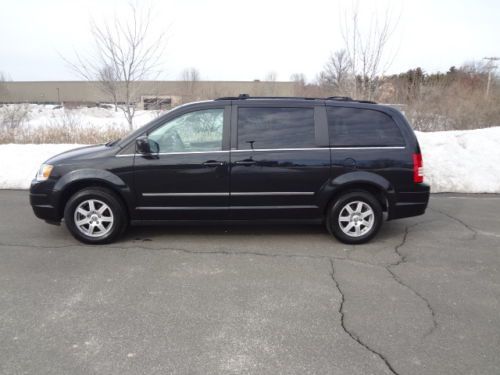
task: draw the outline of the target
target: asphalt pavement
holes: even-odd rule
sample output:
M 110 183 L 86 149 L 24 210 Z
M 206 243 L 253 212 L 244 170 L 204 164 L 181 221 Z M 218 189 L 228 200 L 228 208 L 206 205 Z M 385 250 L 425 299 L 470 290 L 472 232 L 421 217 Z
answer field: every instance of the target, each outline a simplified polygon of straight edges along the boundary
M 35 218 L 31 211 L 27 191 L 0 191 L 0 374 L 425 374 L 500 374 L 500 196 L 433 195 L 427 212 L 424 216 L 385 223 L 379 235 L 371 243 L 360 246 L 343 245 L 328 235 L 324 227 L 313 225 L 248 225 L 145 227 L 132 228 L 120 242 L 105 246 L 82 245 L 71 237 L 64 226 L 51 226 Z

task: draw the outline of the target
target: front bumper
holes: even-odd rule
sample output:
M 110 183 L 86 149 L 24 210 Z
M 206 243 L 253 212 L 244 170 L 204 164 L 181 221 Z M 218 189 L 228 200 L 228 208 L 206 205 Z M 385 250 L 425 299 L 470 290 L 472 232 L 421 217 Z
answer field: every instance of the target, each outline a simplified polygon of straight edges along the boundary
M 423 183 L 421 184 L 415 185 L 415 189 L 411 191 L 400 192 L 396 192 L 394 201 L 390 208 L 388 220 L 417 216 L 424 214 L 428 204 L 430 196 L 430 185 Z
M 56 223 L 60 222 L 62 218 L 57 206 L 52 201 L 52 190 L 54 182 L 49 180 L 45 181 L 41 181 L 33 180 L 31 184 L 29 197 L 31 205 L 35 215 L 39 218 L 51 223 Z

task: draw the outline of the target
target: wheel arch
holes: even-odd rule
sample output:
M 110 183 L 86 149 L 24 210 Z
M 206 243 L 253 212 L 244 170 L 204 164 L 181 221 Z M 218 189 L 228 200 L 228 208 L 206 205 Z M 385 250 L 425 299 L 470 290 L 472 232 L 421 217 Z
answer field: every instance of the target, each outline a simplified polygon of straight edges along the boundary
M 389 211 L 394 199 L 394 190 L 390 182 L 383 177 L 375 173 L 360 171 L 356 171 L 341 175 L 330 181 L 329 185 L 320 206 L 324 215 L 326 215 L 327 211 L 331 204 L 333 202 L 339 197 L 349 191 L 361 190 L 372 194 L 378 201 L 381 205 L 384 211 Z
M 124 206 L 126 212 L 130 215 L 130 208 L 132 205 L 133 194 L 127 184 L 118 176 L 108 171 L 100 170 L 85 169 L 71 172 L 65 175 L 58 181 L 54 187 L 55 194 L 54 198 L 58 213 L 61 218 L 64 214 L 65 206 L 72 195 L 83 189 L 93 187 L 99 187 L 107 189 L 113 192 L 117 196 Z

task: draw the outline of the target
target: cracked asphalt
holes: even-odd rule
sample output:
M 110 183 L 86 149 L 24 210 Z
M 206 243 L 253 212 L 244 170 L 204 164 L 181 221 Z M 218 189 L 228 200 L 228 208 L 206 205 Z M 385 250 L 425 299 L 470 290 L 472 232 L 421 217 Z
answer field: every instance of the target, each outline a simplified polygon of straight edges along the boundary
M 364 246 L 345 246 L 329 236 L 321 226 L 305 225 L 188 226 L 132 228 L 122 241 L 108 246 L 84 246 L 74 240 L 64 228 L 48 225 L 33 216 L 26 191 L 0 191 L 0 374 L 442 374 L 500 374 L 500 196 L 434 195 L 425 216 L 386 223 L 376 239 Z

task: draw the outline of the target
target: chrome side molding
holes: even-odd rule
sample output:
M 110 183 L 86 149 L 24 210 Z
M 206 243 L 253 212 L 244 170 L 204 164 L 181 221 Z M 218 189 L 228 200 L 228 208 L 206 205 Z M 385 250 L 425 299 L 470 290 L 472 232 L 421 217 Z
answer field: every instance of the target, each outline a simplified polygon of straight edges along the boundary
M 194 197 L 198 196 L 202 197 L 211 196 L 311 196 L 315 194 L 314 192 L 230 192 L 201 192 L 197 193 L 143 193 L 142 196 L 147 197 Z

